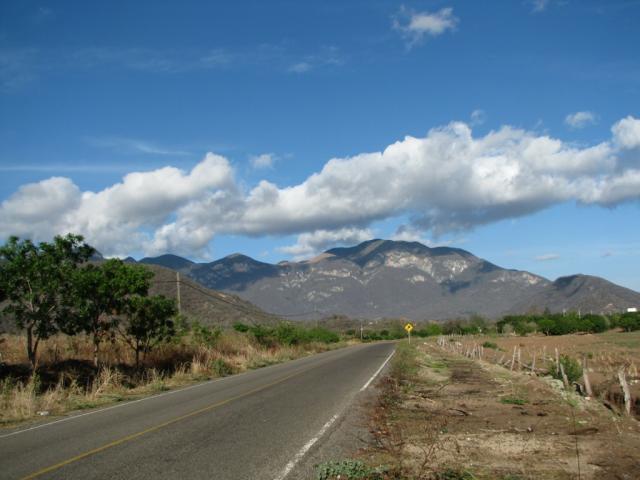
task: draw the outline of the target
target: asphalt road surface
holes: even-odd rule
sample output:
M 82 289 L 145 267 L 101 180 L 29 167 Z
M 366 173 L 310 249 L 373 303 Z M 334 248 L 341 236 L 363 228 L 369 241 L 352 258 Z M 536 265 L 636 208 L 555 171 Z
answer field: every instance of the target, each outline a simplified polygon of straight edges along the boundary
M 370 384 L 394 351 L 393 343 L 376 343 L 345 348 L 217 380 L 98 410 L 78 414 L 20 430 L 0 432 L 0 478 L 31 479 L 197 479 L 238 480 L 247 479 L 296 480 L 296 465 L 320 444 L 337 420 L 350 414 L 350 408 L 359 393 Z

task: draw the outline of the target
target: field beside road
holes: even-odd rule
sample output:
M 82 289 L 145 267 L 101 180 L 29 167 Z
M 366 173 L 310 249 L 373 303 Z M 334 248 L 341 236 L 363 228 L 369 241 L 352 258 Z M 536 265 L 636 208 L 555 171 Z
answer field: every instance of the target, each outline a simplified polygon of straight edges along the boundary
M 563 386 L 561 381 L 467 357 L 440 347 L 435 339 L 399 346 L 388 377 L 381 382 L 383 394 L 370 415 L 370 429 L 373 439 L 370 446 L 356 453 L 354 459 L 332 465 L 334 475 L 323 477 L 335 479 L 342 469 L 345 473 L 338 478 L 359 478 L 346 472 L 359 468 L 366 470 L 369 479 L 463 480 L 588 479 L 636 479 L 640 468 L 640 423 L 631 417 L 608 409 L 596 399 L 586 399 Z
M 631 398 L 630 413 L 640 418 L 640 377 L 638 368 L 640 364 L 640 331 L 628 332 L 609 331 L 597 334 L 577 334 L 557 336 L 534 335 L 530 336 L 468 336 L 446 337 L 447 347 L 455 347 L 462 353 L 471 353 L 476 348 L 475 358 L 479 356 L 478 349 L 484 361 L 505 366 L 511 370 L 521 371 L 534 369 L 538 374 L 554 373 L 556 369 L 556 358 L 570 370 L 568 380 L 582 390 L 586 388 L 584 375 L 585 371 L 591 388 L 591 396 L 601 401 L 610 408 L 625 410 L 624 394 L 620 384 L 620 373 L 624 374 Z

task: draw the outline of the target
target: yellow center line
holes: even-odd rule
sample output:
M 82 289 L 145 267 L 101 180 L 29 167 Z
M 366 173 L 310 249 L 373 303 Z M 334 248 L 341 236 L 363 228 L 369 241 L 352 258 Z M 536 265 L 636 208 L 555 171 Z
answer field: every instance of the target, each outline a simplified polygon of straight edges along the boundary
M 27 476 L 21 478 L 21 480 L 30 480 L 59 469 L 63 467 L 111 448 L 125 443 L 183 420 L 215 409 L 229 403 L 256 393 L 278 384 L 329 362 L 334 358 L 330 359 L 315 365 L 298 371 L 283 377 L 275 381 L 227 399 L 191 412 L 159 424 L 144 430 L 126 436 L 58 463 L 39 470 Z

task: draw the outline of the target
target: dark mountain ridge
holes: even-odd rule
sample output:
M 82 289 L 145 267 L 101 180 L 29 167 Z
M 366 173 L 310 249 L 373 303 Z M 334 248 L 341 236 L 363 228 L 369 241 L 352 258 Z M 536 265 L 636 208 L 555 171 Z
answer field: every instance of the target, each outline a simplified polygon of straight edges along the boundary
M 446 247 L 431 248 L 420 243 L 375 239 L 350 247 L 333 248 L 313 258 L 297 262 L 264 263 L 241 254 L 234 254 L 209 263 L 196 263 L 171 255 L 143 259 L 144 263 L 162 265 L 179 271 L 206 287 L 235 294 L 269 312 L 309 319 L 338 314 L 367 318 L 402 317 L 415 320 L 452 318 L 477 314 L 489 317 L 497 317 L 507 313 L 521 313 L 548 308 L 553 311 L 582 309 L 597 312 L 620 311 L 629 306 L 640 305 L 640 294 L 597 277 L 578 275 L 559 278 L 554 282 L 529 272 L 503 268 L 480 258 L 463 249 Z

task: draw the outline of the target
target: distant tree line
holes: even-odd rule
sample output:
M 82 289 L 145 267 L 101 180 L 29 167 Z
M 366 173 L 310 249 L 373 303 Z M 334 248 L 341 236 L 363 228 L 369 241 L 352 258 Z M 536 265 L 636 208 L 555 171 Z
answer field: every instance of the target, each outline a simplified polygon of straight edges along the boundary
M 613 329 L 621 329 L 625 331 L 631 331 L 640 330 L 640 312 L 617 313 L 609 315 L 586 314 L 582 316 L 579 312 L 551 313 L 547 311 L 541 314 L 507 315 L 496 321 L 489 320 L 477 315 L 467 319 L 454 319 L 439 323 L 417 323 L 411 335 L 418 337 L 423 337 L 453 334 L 457 335 L 494 334 L 514 333 L 522 336 L 532 333 L 541 333 L 545 335 L 562 335 L 574 333 L 599 333 Z M 406 333 L 400 325 L 396 327 L 364 331 L 362 336 L 366 340 L 392 340 L 406 337 Z M 346 331 L 347 335 L 359 336 L 359 331 L 353 329 Z
M 240 322 L 234 324 L 233 327 L 236 331 L 252 335 L 259 344 L 268 347 L 273 347 L 277 345 L 284 345 L 288 346 L 308 344 L 314 342 L 329 344 L 339 342 L 340 336 L 336 333 L 326 328 L 318 327 L 305 328 L 301 326 L 286 322 L 282 322 L 275 326 L 255 325 L 248 325 Z
M 0 299 L 4 301 L 3 313 L 12 316 L 17 327 L 25 332 L 27 355 L 32 368 L 36 368 L 38 347 L 42 341 L 57 333 L 72 335 L 85 333 L 94 344 L 93 361 L 97 367 L 100 347 L 103 342 L 118 335 L 134 350 L 137 365 L 141 354 L 145 354 L 160 342 L 173 336 L 175 332 L 174 319 L 176 308 L 173 300 L 160 296 L 147 296 L 153 274 L 143 266 L 128 264 L 116 258 L 96 264 L 88 262 L 96 250 L 83 242 L 83 236 L 69 234 L 65 236 L 56 236 L 52 242 L 35 243 L 12 236 L 0 249 Z
M 640 313 L 634 312 L 612 314 L 607 316 L 595 314 L 581 314 L 577 312 L 551 313 L 547 311 L 541 314 L 519 315 L 512 315 L 506 316 L 496 323 L 497 331 L 502 334 L 511 331 L 519 335 L 524 335 L 534 332 L 538 332 L 547 335 L 562 335 L 579 332 L 590 333 L 600 333 L 611 329 L 620 328 L 626 331 L 640 330 Z

